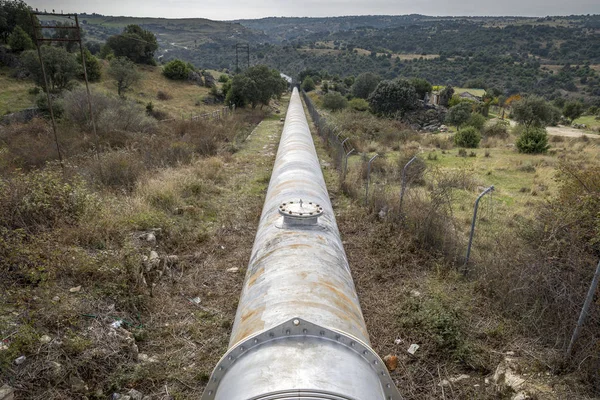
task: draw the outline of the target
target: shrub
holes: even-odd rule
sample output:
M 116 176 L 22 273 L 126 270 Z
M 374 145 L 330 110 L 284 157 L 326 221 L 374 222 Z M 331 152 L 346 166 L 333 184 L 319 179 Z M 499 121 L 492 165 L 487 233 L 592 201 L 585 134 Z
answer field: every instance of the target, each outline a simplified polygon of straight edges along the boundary
M 96 57 L 92 55 L 90 51 L 84 48 L 84 54 L 86 66 L 86 70 L 88 81 L 93 82 L 98 82 L 101 78 L 101 64 Z M 80 52 L 76 56 L 79 66 L 79 70 L 78 74 L 80 79 L 85 79 L 85 75 L 83 69 L 83 64 Z
M 417 94 L 415 88 L 407 80 L 397 79 L 392 81 L 383 81 L 378 84 L 377 88 L 373 91 L 368 100 L 373 112 L 380 115 L 391 116 L 397 113 L 402 115 L 407 111 L 414 109 L 417 105 Z
M 508 122 L 500 120 L 496 120 L 485 125 L 483 129 L 483 136 L 488 137 L 495 137 L 504 138 L 508 137 L 509 133 L 509 126 Z
M 159 90 L 157 93 L 157 99 L 160 100 L 168 100 L 172 99 L 172 95 L 169 93 L 165 91 Z
M 50 171 L 42 171 L 40 172 L 32 172 L 26 175 L 18 175 L 11 179 L 0 179 L 0 227 L 11 229 L 24 229 L 29 232 L 33 232 L 54 227 L 60 221 L 66 223 L 74 223 L 82 215 L 86 208 L 91 203 L 93 198 L 81 181 L 68 182 L 58 173 Z
M 347 107 L 348 103 L 347 99 L 340 94 L 336 92 L 328 93 L 323 97 L 323 107 L 329 110 L 334 111 L 338 111 L 343 109 Z
M 351 100 L 350 100 L 348 104 L 350 108 L 351 108 L 357 111 L 367 111 L 369 107 L 369 105 L 367 101 L 361 98 L 355 98 Z
M 144 169 L 143 163 L 139 159 L 135 153 L 127 151 L 116 151 L 102 154 L 99 160 L 94 160 L 90 167 L 89 171 L 92 182 L 111 189 L 118 190 L 132 191 L 138 179 L 141 175 Z
M 544 128 L 534 127 L 530 127 L 524 129 L 517 140 L 516 145 L 517 149 L 522 153 L 528 153 L 532 154 L 537 153 L 543 153 L 547 151 L 549 147 L 548 140 L 548 136 L 546 131 Z
M 65 109 L 63 100 L 55 96 L 52 96 L 52 110 L 55 118 L 59 119 L 64 115 Z M 50 109 L 47 98 L 46 94 L 40 94 L 36 99 L 36 105 L 41 112 L 46 116 L 50 116 Z
M 475 128 L 480 131 L 484 128 L 486 122 L 486 118 L 481 114 L 477 113 L 472 113 L 467 121 L 465 122 L 465 126 L 470 126 Z
M 103 133 L 118 131 L 152 133 L 157 129 L 156 121 L 148 116 L 146 110 L 141 106 L 132 101 L 125 100 L 97 92 L 92 92 L 91 95 L 92 104 L 98 132 Z M 64 100 L 64 106 L 66 117 L 82 129 L 89 131 L 91 128 L 91 124 L 87 102 L 87 95 L 85 90 L 81 88 L 72 91 L 66 94 Z
M 304 91 L 309 92 L 315 89 L 317 87 L 316 86 L 312 78 L 310 77 L 306 77 L 302 83 L 301 87 Z
M 454 141 L 457 146 L 469 148 L 477 148 L 481 139 L 481 135 L 477 129 L 469 126 L 463 129 L 456 133 L 454 137 Z
M 221 74 L 218 79 L 218 82 L 223 83 L 225 83 L 229 81 L 229 76 L 225 74 Z
M 187 64 L 183 60 L 175 59 L 170 61 L 164 66 L 163 71 L 163 75 L 169 79 L 176 80 L 187 80 L 190 70 Z
M 35 47 L 33 42 L 28 34 L 27 34 L 18 24 L 8 38 L 8 43 L 11 48 L 12 52 L 20 52 L 26 50 L 34 49 Z
M 377 88 L 377 86 L 381 80 L 381 78 L 375 74 L 368 72 L 359 75 L 355 80 L 352 86 L 351 90 L 353 96 L 363 99 L 367 99 L 372 92 Z

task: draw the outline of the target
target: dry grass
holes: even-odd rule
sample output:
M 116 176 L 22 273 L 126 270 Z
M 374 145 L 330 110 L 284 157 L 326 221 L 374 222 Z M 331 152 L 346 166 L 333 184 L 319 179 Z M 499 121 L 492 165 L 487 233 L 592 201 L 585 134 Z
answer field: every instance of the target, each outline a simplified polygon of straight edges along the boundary
M 56 164 L 43 164 L 56 158 L 50 153 L 41 163 L 25 157 L 23 163 L 44 171 L 8 175 L 14 167 L 15 140 L 8 138 L 24 137 L 29 146 L 48 132 L 44 121 L 10 127 L 7 137 L 10 150 L 0 184 L 0 269 L 10 272 L 0 277 L 0 335 L 9 349 L 0 353 L 3 382 L 8 380 L 20 398 L 103 398 L 135 388 L 152 397 L 198 398 L 214 365 L 226 350 L 229 334 L 266 187 L 264 159 L 270 167 L 274 154 L 262 154 L 264 145 L 277 140 L 277 131 L 254 135 L 250 141 L 244 142 L 251 129 L 267 114 L 257 111 L 238 110 L 235 116 L 221 121 L 162 124 L 158 135 L 121 131 L 123 138 L 104 136 L 99 160 L 86 151 L 70 153 L 64 178 Z M 241 216 L 230 213 L 230 206 L 251 210 Z M 28 361 L 18 367 L 13 360 L 24 354 Z M 232 265 L 240 268 L 238 274 L 225 271 Z M 279 129 L 278 116 L 268 121 Z M 39 341 L 44 334 L 52 338 L 49 343 Z M 157 262 L 152 262 L 152 250 L 158 254 Z M 123 327 L 110 326 L 120 320 Z M 68 289 L 81 286 L 79 292 Z M 200 305 L 190 300 L 200 298 Z

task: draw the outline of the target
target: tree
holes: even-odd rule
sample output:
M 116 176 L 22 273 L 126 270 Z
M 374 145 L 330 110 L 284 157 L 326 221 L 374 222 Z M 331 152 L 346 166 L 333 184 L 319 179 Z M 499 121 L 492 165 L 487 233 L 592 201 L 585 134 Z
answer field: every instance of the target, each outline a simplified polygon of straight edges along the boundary
M 108 39 L 106 44 L 113 50 L 115 56 L 128 58 L 136 63 L 147 64 L 154 65 L 154 54 L 158 47 L 157 41 L 155 35 L 151 32 L 143 29 L 137 25 L 128 25 L 124 30 L 122 34 L 112 36 Z
M 346 98 L 339 93 L 335 92 L 326 94 L 323 98 L 323 107 L 329 110 L 334 111 L 338 111 L 344 109 L 348 106 L 348 102 Z
M 454 135 L 454 141 L 457 146 L 469 148 L 474 148 L 478 147 L 481 137 L 480 131 L 474 127 L 468 126 L 458 132 Z
M 60 91 L 69 87 L 71 82 L 77 76 L 78 65 L 73 54 L 69 53 L 62 47 L 46 46 L 42 46 L 41 51 L 47 78 L 51 93 Z M 44 79 L 37 52 L 33 50 L 28 50 L 22 53 L 21 59 L 25 68 L 30 72 L 39 86 L 45 87 Z
M 450 101 L 454 94 L 454 89 L 452 86 L 448 85 L 440 92 L 440 105 L 445 106 L 443 107 L 448 107 Z
M 458 130 L 462 125 L 467 122 L 471 116 L 472 107 L 470 102 L 461 102 L 456 105 L 450 108 L 446 116 L 446 121 L 448 124 L 456 126 Z
M 351 91 L 353 96 L 358 98 L 367 99 L 372 92 L 377 88 L 377 86 L 381 80 L 381 78 L 375 74 L 368 72 L 359 75 L 355 80 L 352 86 Z
M 544 127 L 550 124 L 556 117 L 557 112 L 556 108 L 546 102 L 543 98 L 536 96 L 528 96 L 528 97 L 512 102 L 511 105 L 512 110 L 511 115 L 513 119 L 519 123 L 524 125 L 526 129 L 533 127 Z
M 90 51 L 86 48 L 84 48 L 84 54 L 88 81 L 93 82 L 98 82 L 101 78 L 101 65 L 97 58 L 92 55 Z M 80 79 L 85 79 L 83 68 L 82 58 L 80 53 L 77 53 L 77 62 L 79 65 L 79 71 L 78 75 Z
M 577 101 L 568 101 L 564 106 L 563 111 L 563 115 L 570 120 L 573 121 L 578 118 L 582 115 L 584 111 L 584 107 L 582 103 Z
M 391 116 L 398 113 L 402 116 L 405 112 L 413 109 L 417 107 L 417 95 L 414 87 L 408 81 L 401 79 L 390 80 L 381 81 L 371 95 L 369 96 L 368 101 L 374 113 L 381 115 Z
M 273 97 L 281 97 L 282 93 L 287 89 L 287 82 L 282 78 L 277 70 L 271 70 L 265 65 L 257 65 L 247 69 L 243 74 L 237 74 L 232 81 L 231 86 L 227 94 L 226 101 L 229 104 L 234 104 L 239 107 L 249 104 L 254 108 L 258 105 L 268 105 L 270 101 Z
M 486 118 L 481 114 L 477 112 L 473 112 L 465 123 L 466 126 L 470 126 L 475 128 L 479 131 L 481 131 L 484 127 L 486 122 Z
M 427 94 L 431 92 L 433 88 L 430 82 L 425 79 L 419 78 L 415 78 L 411 80 L 411 84 L 414 86 L 418 96 L 420 100 L 423 100 Z
M 5 43 L 7 43 L 9 37 L 16 27 L 19 26 L 32 38 L 33 38 L 34 29 L 32 23 L 30 13 L 30 8 L 23 0 L 0 0 L 0 36 Z
M 301 85 L 302 90 L 306 91 L 304 92 L 309 92 L 315 89 L 317 87 L 316 86 L 312 78 L 310 77 L 305 77 Z
M 530 126 L 525 128 L 517 140 L 516 145 L 519 152 L 524 153 L 543 153 L 547 151 L 549 147 L 548 142 L 548 136 L 545 128 L 541 127 L 534 126 Z
M 170 61 L 164 66 L 163 71 L 163 75 L 168 78 L 174 80 L 187 80 L 189 75 L 190 69 L 186 63 L 178 59 L 175 59 Z
M 8 39 L 8 43 L 11 48 L 12 52 L 21 52 L 25 50 L 29 50 L 34 48 L 34 44 L 30 37 L 20 26 L 16 26 L 11 34 Z
M 116 81 L 118 95 L 122 97 L 127 89 L 128 89 L 140 79 L 140 75 L 134 63 L 126 57 L 117 57 L 111 60 L 108 71 L 110 76 Z

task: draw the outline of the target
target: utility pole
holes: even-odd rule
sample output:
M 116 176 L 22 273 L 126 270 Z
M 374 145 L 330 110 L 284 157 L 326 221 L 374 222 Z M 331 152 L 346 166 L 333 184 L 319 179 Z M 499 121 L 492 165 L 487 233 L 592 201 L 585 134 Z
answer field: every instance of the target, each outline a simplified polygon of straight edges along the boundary
M 98 158 L 98 153 L 99 139 L 97 133 L 94 117 L 86 65 L 85 56 L 82 43 L 80 27 L 77 14 L 61 14 L 35 11 L 31 11 L 31 17 L 34 34 L 34 39 L 37 49 L 43 75 L 54 135 L 61 167 L 64 169 L 63 159 L 58 139 L 56 123 L 53 109 L 52 98 L 49 91 L 49 87 L 41 50 L 40 43 L 47 42 L 77 42 L 79 46 L 83 69 L 87 95 L 88 110 L 91 121 L 96 144 L 95 154 Z M 70 26 L 58 26 L 50 25 L 42 26 L 41 24 L 35 25 L 39 21 L 36 17 L 40 15 L 64 17 L 75 21 L 74 25 Z M 43 38 L 42 29 L 55 29 L 74 30 L 78 33 L 76 38 Z M 38 37 L 38 28 L 40 34 Z

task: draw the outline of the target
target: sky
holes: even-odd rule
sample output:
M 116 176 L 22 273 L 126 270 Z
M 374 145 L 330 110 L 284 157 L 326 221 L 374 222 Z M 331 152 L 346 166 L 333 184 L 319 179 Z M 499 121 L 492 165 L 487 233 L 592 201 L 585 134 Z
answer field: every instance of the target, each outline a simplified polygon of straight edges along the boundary
M 43 10 L 70 13 L 97 13 L 106 15 L 121 16 L 178 18 L 206 18 L 214 20 L 250 19 L 273 16 L 298 17 L 315 17 L 353 15 L 389 15 L 420 14 L 436 16 L 496 16 L 503 15 L 534 16 L 588 14 L 600 14 L 600 0 L 477 0 L 343 0 L 306 0 L 302 1 L 270 0 L 159 0 L 25 0 L 30 6 Z

